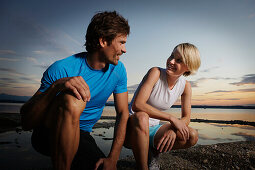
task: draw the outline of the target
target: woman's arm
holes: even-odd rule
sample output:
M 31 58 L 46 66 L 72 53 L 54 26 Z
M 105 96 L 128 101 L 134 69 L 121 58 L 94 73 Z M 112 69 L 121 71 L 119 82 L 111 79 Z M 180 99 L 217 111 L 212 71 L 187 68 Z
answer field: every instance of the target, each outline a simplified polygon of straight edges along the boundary
M 148 104 L 147 105 L 147 100 L 148 100 L 154 86 L 158 80 L 160 75 L 160 71 L 159 68 L 154 68 L 150 69 L 146 76 L 144 78 L 135 98 L 132 106 L 132 110 L 136 112 L 142 111 L 148 114 L 150 116 L 149 117 L 158 119 L 168 121 L 180 132 L 183 137 L 183 139 L 187 139 L 189 138 L 189 134 L 188 129 L 186 125 L 186 122 L 183 121 L 178 119 L 170 114 L 159 110 Z
M 184 91 L 182 95 L 181 96 L 181 101 L 182 115 L 181 120 L 183 120 L 187 126 L 188 126 L 190 122 L 191 110 L 191 101 L 192 91 L 190 83 L 187 80 L 186 83 Z
M 155 67 L 150 69 L 143 79 L 141 86 L 140 84 L 140 89 L 138 89 L 138 91 L 133 103 L 132 108 L 133 111 L 137 112 L 141 111 L 146 112 L 149 116 L 149 117 L 167 121 L 170 121 L 172 124 L 172 121 L 174 121 L 178 118 L 176 118 L 170 114 L 163 112 L 148 104 L 147 103 L 151 93 L 154 86 L 158 80 L 160 76 L 160 72 L 159 68 Z

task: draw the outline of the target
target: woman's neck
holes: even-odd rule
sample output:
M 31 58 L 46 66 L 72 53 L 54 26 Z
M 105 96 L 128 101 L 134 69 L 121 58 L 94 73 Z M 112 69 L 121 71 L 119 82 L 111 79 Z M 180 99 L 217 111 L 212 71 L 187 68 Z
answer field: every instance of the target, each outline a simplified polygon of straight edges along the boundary
M 168 87 L 171 91 L 173 89 L 176 83 L 180 76 L 173 76 L 166 74 L 167 81 L 168 85 Z

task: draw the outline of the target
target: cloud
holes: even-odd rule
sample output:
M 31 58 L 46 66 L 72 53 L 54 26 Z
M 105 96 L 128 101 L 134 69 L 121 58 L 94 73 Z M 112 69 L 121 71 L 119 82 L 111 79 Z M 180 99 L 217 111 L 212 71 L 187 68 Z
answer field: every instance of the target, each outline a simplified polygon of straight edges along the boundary
M 0 50 L 0 55 L 15 55 L 17 53 L 15 51 L 9 50 Z
M 216 100 L 221 101 L 224 100 L 222 101 L 229 100 L 240 100 L 240 98 L 225 98 L 223 99 L 214 99 Z
M 249 88 L 245 89 L 238 89 L 233 91 L 225 90 L 219 90 L 208 92 L 205 94 L 218 93 L 231 93 L 235 92 L 238 93 L 243 92 L 241 93 L 246 92 L 255 92 L 255 88 Z
M 44 70 L 45 70 L 51 65 L 45 64 L 38 65 L 40 64 L 36 65 L 33 66 L 40 68 Z
M 255 13 L 253 13 L 249 15 L 248 18 L 251 19 L 255 17 Z
M 5 82 L 7 84 L 13 83 L 17 83 L 19 82 L 15 79 L 11 78 L 0 78 L 0 82 Z
M 237 91 L 242 92 L 255 92 L 255 88 L 251 88 L 247 89 L 240 89 Z
M 197 87 L 198 87 L 198 85 L 197 81 L 190 81 L 188 82 L 192 85 L 190 86 L 194 88 Z
M 7 72 L 11 74 L 11 75 L 18 76 L 24 76 L 25 74 L 17 72 L 16 70 L 8 68 L 0 68 L 0 71 Z
M 222 90 L 215 90 L 217 91 L 208 92 L 205 94 L 218 93 L 229 93 L 234 91 Z
M 221 77 L 215 77 L 207 78 L 203 77 L 201 78 L 200 78 L 195 81 L 188 81 L 190 82 L 192 87 L 199 87 L 199 84 L 205 82 L 212 80 L 232 80 L 236 78 Z
M 30 75 L 24 74 L 16 71 L 12 69 L 6 68 L 0 68 L 0 71 L 5 72 L 7 72 L 9 77 L 1 77 L 0 79 L 1 83 L 10 84 L 17 83 L 21 83 L 29 81 L 29 83 L 38 83 L 41 81 L 37 79 Z
M 21 61 L 19 59 L 13 58 L 8 58 L 0 57 L 0 61 L 7 61 L 12 62 Z
M 201 70 L 200 71 L 200 72 L 204 72 L 207 73 L 212 71 L 213 70 L 220 68 L 219 66 L 215 66 L 207 69 Z
M 248 74 L 243 76 L 241 81 L 240 82 L 230 83 L 230 84 L 238 86 L 243 85 L 251 84 L 255 84 L 255 74 Z
M 36 58 L 32 57 L 26 57 L 27 60 L 33 62 L 35 64 L 39 64 L 39 63 Z
M 71 42 L 75 44 L 79 43 L 69 35 L 60 30 L 56 30 L 50 29 L 44 25 L 40 24 L 35 20 L 28 16 L 18 16 L 12 13 L 8 13 L 4 14 L 9 17 L 4 17 L 2 21 L 3 25 L 2 30 L 3 30 L 0 34 L 3 41 L 0 42 L 0 46 L 11 46 L 15 48 L 15 51 L 19 51 L 19 53 L 23 53 L 27 51 L 36 51 L 38 49 L 42 49 L 41 51 L 45 49 L 49 52 L 53 53 L 57 53 L 63 55 L 65 54 L 68 55 L 72 52 L 66 42 Z M 16 54 L 16 52 L 9 50 L 0 50 L 0 54 Z M 79 45 L 82 46 L 81 42 Z

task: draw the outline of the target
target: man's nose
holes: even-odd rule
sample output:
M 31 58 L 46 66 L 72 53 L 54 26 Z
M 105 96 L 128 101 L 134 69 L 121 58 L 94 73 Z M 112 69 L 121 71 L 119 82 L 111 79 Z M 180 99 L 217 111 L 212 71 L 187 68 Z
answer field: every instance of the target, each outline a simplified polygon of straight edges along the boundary
M 121 53 L 126 53 L 126 47 L 124 46 L 121 51 L 123 52 Z

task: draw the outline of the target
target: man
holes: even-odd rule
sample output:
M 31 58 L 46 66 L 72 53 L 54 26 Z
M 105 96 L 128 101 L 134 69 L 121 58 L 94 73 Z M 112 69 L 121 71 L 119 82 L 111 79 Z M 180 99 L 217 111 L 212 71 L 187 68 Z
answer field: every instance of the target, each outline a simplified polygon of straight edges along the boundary
M 128 109 L 127 79 L 124 65 L 118 61 L 121 55 L 126 52 L 125 44 L 130 30 L 127 20 L 114 11 L 112 12 L 104 12 L 96 14 L 92 19 L 87 29 L 86 40 L 85 44 L 87 53 L 79 53 L 54 63 L 46 70 L 41 81 L 41 86 L 29 101 L 22 106 L 21 111 L 22 126 L 24 130 L 29 130 L 33 129 L 32 140 L 32 144 L 35 149 L 42 154 L 51 156 L 54 169 L 96 169 L 101 166 L 105 169 L 116 169 L 116 165 L 125 137 L 126 127 L 129 114 Z M 106 158 L 97 146 L 94 139 L 90 134 L 93 126 L 100 118 L 105 104 L 107 100 L 112 93 L 114 94 L 114 99 L 117 116 L 113 144 L 109 154 Z

